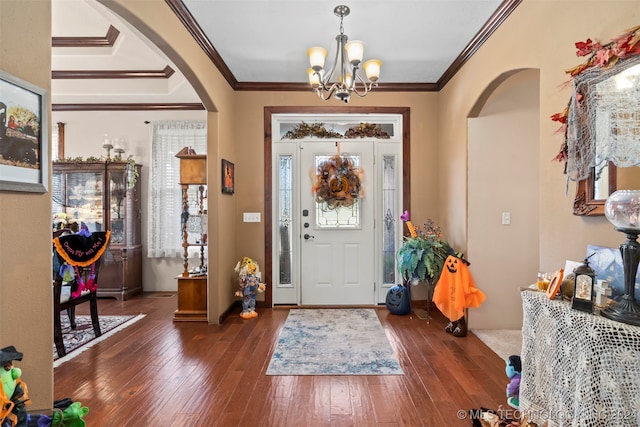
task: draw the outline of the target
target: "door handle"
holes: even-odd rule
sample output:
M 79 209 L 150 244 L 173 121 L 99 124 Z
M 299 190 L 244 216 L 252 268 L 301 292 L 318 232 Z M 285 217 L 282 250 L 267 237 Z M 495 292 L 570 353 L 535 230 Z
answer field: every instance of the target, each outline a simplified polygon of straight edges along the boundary
M 303 236 L 305 240 L 313 239 L 315 236 L 307 234 L 303 234 L 305 235 Z

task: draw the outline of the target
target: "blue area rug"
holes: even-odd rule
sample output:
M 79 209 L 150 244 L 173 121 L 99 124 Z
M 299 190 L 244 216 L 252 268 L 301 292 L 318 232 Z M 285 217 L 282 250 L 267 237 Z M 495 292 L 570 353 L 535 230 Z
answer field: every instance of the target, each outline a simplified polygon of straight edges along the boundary
M 287 318 L 267 370 L 266 375 L 403 375 L 402 370 L 374 309 L 292 309 Z

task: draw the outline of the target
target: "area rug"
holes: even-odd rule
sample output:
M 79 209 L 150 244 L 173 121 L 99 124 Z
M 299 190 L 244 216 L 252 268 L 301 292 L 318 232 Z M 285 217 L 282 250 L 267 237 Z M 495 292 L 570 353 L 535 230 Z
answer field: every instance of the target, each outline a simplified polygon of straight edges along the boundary
M 521 355 L 522 343 L 522 330 L 500 329 L 491 330 L 485 329 L 472 329 L 471 332 L 475 335 L 493 351 L 505 361 L 510 355 Z
M 96 339 L 91 322 L 91 317 L 88 315 L 76 315 L 76 329 L 71 329 L 68 318 L 65 313 L 61 313 L 63 341 L 67 355 L 59 358 L 54 345 L 53 350 L 54 368 L 77 356 L 94 345 L 108 338 L 146 316 L 144 314 L 134 315 L 119 315 L 121 316 L 100 315 L 99 319 L 102 335 Z
M 403 372 L 374 309 L 291 309 L 280 335 L 266 373 L 268 375 L 402 375 Z

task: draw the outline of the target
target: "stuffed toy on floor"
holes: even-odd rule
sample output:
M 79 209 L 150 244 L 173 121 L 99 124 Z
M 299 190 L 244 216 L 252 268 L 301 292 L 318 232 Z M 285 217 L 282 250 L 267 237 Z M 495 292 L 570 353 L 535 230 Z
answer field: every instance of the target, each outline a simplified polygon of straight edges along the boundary
M 520 355 L 511 355 L 507 360 L 505 371 L 507 376 L 511 379 L 506 389 L 507 402 L 513 409 L 519 409 L 519 393 L 522 367 Z
M 55 412 L 52 421 L 52 425 L 67 427 L 86 427 L 86 422 L 83 417 L 88 414 L 90 408 L 83 406 L 81 402 L 75 402 L 69 398 L 54 401 L 54 408 L 59 409 L 59 412 Z
M 26 420 L 27 414 L 25 406 L 30 403 L 27 386 L 21 379 L 22 372 L 20 368 L 14 367 L 13 362 L 15 360 L 21 361 L 23 357 L 22 353 L 18 352 L 14 346 L 10 346 L 0 349 L 0 380 L 1 384 L 0 389 L 0 427 L 12 427 L 18 425 L 23 425 Z
M 255 310 L 257 294 L 262 292 L 266 289 L 266 285 L 260 282 L 261 276 L 257 262 L 249 257 L 243 257 L 241 261 L 236 265 L 235 270 L 239 275 L 239 290 L 235 292 L 235 296 L 242 297 L 242 310 L 240 317 L 244 319 L 250 319 L 259 316 Z

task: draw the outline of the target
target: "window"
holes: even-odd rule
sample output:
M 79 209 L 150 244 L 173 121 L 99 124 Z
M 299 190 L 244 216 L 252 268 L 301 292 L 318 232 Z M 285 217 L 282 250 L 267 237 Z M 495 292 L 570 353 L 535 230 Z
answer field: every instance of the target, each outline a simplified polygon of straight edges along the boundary
M 207 144 L 207 132 L 206 121 L 157 121 L 153 123 L 152 146 L 152 156 L 150 170 L 150 182 L 148 206 L 149 210 L 147 247 L 148 257 L 152 258 L 163 257 L 176 257 L 182 255 L 182 238 L 180 226 L 182 207 L 181 188 L 179 184 L 179 160 L 175 155 L 186 146 L 192 147 L 197 154 L 206 154 Z M 197 200 L 195 196 L 190 200 Z

